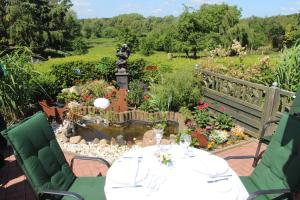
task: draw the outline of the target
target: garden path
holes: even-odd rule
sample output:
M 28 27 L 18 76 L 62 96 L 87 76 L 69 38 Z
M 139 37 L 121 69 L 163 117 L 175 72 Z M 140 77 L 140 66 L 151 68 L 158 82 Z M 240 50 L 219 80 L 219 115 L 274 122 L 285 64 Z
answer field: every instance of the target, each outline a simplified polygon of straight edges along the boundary
M 5 165 L 0 171 L 0 200 L 37 200 L 34 194 L 25 177 L 22 172 L 17 165 L 15 158 L 11 149 L 7 149 L 4 153 L 5 153 Z M 107 170 L 105 166 L 93 161 L 76 161 L 74 167 L 74 173 L 79 176 L 89 176 L 93 175 L 96 176 L 99 172 L 103 175 L 105 175 Z M 249 143 L 238 146 L 216 154 L 224 158 L 230 155 L 254 155 L 257 146 L 257 142 L 258 141 L 254 140 Z M 253 159 L 247 159 L 245 160 L 230 160 L 229 163 L 232 168 L 236 171 L 238 175 L 243 176 L 251 175 L 253 168 L 251 167 Z M 65 153 L 66 158 L 68 163 L 72 157 L 72 154 Z M 261 148 L 264 149 L 265 147 Z

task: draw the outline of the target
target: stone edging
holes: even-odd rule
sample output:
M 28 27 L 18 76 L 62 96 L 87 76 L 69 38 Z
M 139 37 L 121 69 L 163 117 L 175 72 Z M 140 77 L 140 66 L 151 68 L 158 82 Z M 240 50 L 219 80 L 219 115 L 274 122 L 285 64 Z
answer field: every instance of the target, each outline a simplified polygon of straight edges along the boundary
M 160 112 L 150 113 L 139 110 L 131 110 L 133 111 L 118 112 L 120 113 L 114 112 L 111 117 L 112 121 L 112 123 L 117 124 L 122 124 L 131 121 L 142 121 L 148 123 L 154 122 L 150 119 L 155 119 L 159 120 L 157 122 L 161 121 L 162 120 L 164 116 L 166 116 L 166 120 L 178 123 L 179 127 L 178 126 L 179 131 L 181 131 L 187 128 L 185 125 L 185 118 L 180 113 L 176 112 Z M 100 115 L 100 113 L 98 109 L 94 107 L 90 106 L 85 106 L 79 107 L 72 108 L 73 111 L 82 116 L 87 115 Z

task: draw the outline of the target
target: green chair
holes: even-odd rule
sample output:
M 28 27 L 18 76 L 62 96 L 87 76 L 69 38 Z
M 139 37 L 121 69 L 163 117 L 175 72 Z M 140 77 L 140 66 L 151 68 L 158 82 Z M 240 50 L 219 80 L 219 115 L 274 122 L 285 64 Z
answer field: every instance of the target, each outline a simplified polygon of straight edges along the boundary
M 39 112 L 34 115 L 11 127 L 2 132 L 3 135 L 11 145 L 19 165 L 22 169 L 33 189 L 39 199 L 58 199 L 69 200 L 73 199 L 84 200 L 104 200 L 105 196 L 104 191 L 105 177 L 76 177 L 71 169 L 72 167 L 74 159 L 93 160 L 100 161 L 110 167 L 109 163 L 105 160 L 101 158 L 75 157 L 71 161 L 71 168 L 69 166 L 50 126 L 46 117 L 42 112 Z
M 300 191 L 300 121 L 300 117 L 287 113 L 283 113 L 282 117 L 274 134 L 271 141 L 266 150 L 261 160 L 256 167 L 251 175 L 247 177 L 240 177 L 250 195 L 249 199 L 257 199 L 261 200 L 274 199 L 290 199 L 292 194 Z M 225 158 L 226 160 L 233 159 L 242 159 L 249 158 L 252 156 L 232 156 Z
M 252 166 L 255 168 L 258 162 L 261 158 L 264 152 L 265 151 L 260 151 L 262 144 L 269 144 L 272 138 L 272 135 L 265 135 L 265 133 L 270 126 L 270 125 L 275 124 L 276 124 L 280 121 L 278 120 L 271 120 L 267 122 L 266 122 L 263 127 L 260 134 L 259 138 L 259 142 L 257 147 L 254 160 Z M 287 113 L 295 115 L 293 114 L 299 115 L 300 111 L 300 86 L 297 91 L 295 96 L 296 96 L 291 107 L 290 106 Z

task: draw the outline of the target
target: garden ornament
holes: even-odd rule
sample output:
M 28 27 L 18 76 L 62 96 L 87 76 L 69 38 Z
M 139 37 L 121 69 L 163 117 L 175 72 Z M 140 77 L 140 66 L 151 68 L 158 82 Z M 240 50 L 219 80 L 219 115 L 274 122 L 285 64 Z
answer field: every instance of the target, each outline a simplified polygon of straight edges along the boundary
M 109 107 L 110 103 L 108 99 L 104 98 L 97 98 L 96 100 L 95 98 L 94 105 L 97 109 L 98 108 L 105 109 Z
M 78 68 L 74 70 L 74 72 L 76 75 L 80 75 L 81 73 L 80 68 L 79 70 Z
M 127 44 L 124 44 L 117 50 L 116 55 L 117 56 L 119 60 L 116 63 L 116 68 L 117 66 L 116 71 L 119 73 L 126 73 L 127 63 L 127 59 L 129 58 L 130 54 L 130 49 Z

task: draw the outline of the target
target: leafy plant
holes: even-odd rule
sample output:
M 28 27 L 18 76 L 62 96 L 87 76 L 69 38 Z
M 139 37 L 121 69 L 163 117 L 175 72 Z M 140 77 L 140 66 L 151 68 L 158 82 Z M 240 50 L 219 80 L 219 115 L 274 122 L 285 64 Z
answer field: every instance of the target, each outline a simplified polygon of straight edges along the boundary
M 91 95 L 95 97 L 95 98 L 99 98 L 104 96 L 106 92 L 106 88 L 108 87 L 108 83 L 106 81 L 102 80 L 96 80 L 88 82 L 87 83 L 81 86 L 81 92 L 82 96 L 86 96 Z
M 167 74 L 163 77 L 161 82 L 156 84 L 151 84 L 150 87 L 149 98 L 147 103 L 149 107 L 159 111 L 166 111 L 170 110 L 174 111 L 178 111 L 180 107 L 184 106 L 188 107 L 192 107 L 196 103 L 199 98 L 200 94 L 200 89 L 198 85 L 197 79 L 189 72 L 179 72 L 177 73 Z
M 86 41 L 84 41 L 84 39 L 80 37 L 75 38 L 72 42 L 72 48 L 74 52 L 75 56 L 76 55 L 84 54 L 88 52 L 88 47 L 86 43 Z
M 65 103 L 73 101 L 78 101 L 78 97 L 79 98 L 75 93 L 69 93 L 63 92 L 59 94 L 58 93 L 57 100 L 60 102 Z
M 38 73 L 34 71 L 33 67 L 31 63 L 31 51 L 25 48 L 21 48 L 16 50 L 11 54 L 7 54 L 1 58 L 0 64 L 5 68 L 5 72 L 0 77 L 0 105 L 1 111 L 7 121 L 14 120 L 21 118 L 26 116 L 26 114 L 30 109 L 30 104 L 35 103 L 34 98 L 34 90 L 33 86 L 32 81 L 34 77 L 38 76 Z
M 140 81 L 136 80 L 129 82 L 129 91 L 126 97 L 126 99 L 127 103 L 131 106 L 137 107 L 142 103 L 144 95 L 144 91 L 142 87 L 141 86 Z
M 299 85 L 300 75 L 300 56 L 299 58 L 300 52 L 300 43 L 298 43 L 291 48 L 289 49 L 285 49 L 283 52 L 283 56 L 280 63 L 277 66 L 275 70 L 275 79 L 278 83 L 280 88 L 291 91 L 296 92 Z
M 179 109 L 179 113 L 181 113 L 187 121 L 188 118 L 189 119 L 193 119 L 193 115 L 191 110 L 190 110 L 186 107 L 182 106 L 184 107 L 182 107 Z
M 233 120 L 232 119 L 228 114 L 223 112 L 223 113 L 218 114 L 216 118 L 213 121 L 214 126 L 219 129 L 224 130 L 228 130 L 228 131 L 232 129 L 234 126 Z
M 206 126 L 210 125 L 211 121 L 211 118 L 207 109 L 203 109 L 203 110 L 196 109 L 194 112 L 194 118 L 199 127 L 204 128 L 206 128 Z

